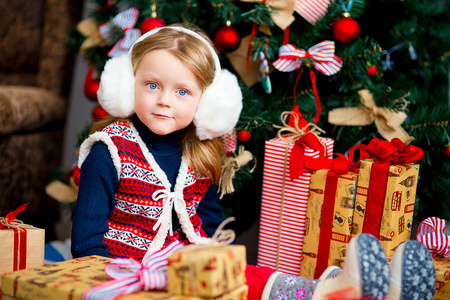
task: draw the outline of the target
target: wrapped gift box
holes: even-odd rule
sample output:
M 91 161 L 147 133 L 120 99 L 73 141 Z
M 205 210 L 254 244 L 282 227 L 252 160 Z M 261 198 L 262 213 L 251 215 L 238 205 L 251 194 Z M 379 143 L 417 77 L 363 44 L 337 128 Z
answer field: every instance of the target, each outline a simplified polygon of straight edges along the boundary
M 45 234 L 45 230 L 24 224 L 21 224 L 19 229 L 5 228 L 0 229 L 0 254 L 1 252 L 0 261 L 0 275 L 19 270 L 41 266 L 44 264 Z
M 368 231 L 368 225 L 376 229 L 378 233 L 374 234 L 380 241 L 387 255 L 392 256 L 397 246 L 402 242 L 410 239 L 413 217 L 419 169 L 419 165 L 415 164 L 391 164 L 388 169 L 386 188 L 385 192 L 381 191 L 379 181 L 383 179 L 378 176 L 371 177 L 372 170 L 375 163 L 373 159 L 366 159 L 361 162 L 357 185 L 353 223 L 352 236 L 364 232 L 373 233 Z M 374 197 L 372 202 L 368 201 L 368 195 L 373 191 L 384 194 L 378 198 Z
M 293 145 L 281 138 L 275 138 L 265 142 L 264 166 L 260 223 L 257 265 L 271 267 L 285 273 L 295 275 L 299 275 L 302 256 L 303 236 L 304 236 L 311 170 L 303 167 L 303 174 L 296 179 L 290 180 L 290 155 Z M 319 138 L 320 142 L 326 147 L 324 153 L 327 158 L 332 158 L 334 142 L 331 138 Z M 318 158 L 320 152 L 306 146 L 303 156 Z
M 246 253 L 246 248 L 242 245 L 231 245 L 214 247 L 194 245 L 188 245 L 178 250 L 169 257 L 167 274 L 168 278 L 168 293 L 174 295 L 196 296 L 210 298 L 214 298 L 220 296 L 244 285 L 245 285 Z
M 35 268 L 22 270 L 3 275 L 1 279 L 3 296 L 6 296 L 19 299 L 31 299 L 35 300 L 44 299 L 52 300 L 73 299 L 81 299 L 83 292 L 94 286 L 109 280 L 111 278 L 105 274 L 104 269 L 106 264 L 111 259 L 98 256 L 86 256 L 88 257 L 79 258 L 52 264 L 48 264 Z
M 357 174 L 353 172 L 348 172 L 347 174 L 339 175 L 327 169 L 314 171 L 311 175 L 310 192 L 307 209 L 306 218 L 306 225 L 303 248 L 303 259 L 301 263 L 300 275 L 307 278 L 318 278 L 328 266 L 335 265 L 342 268 L 346 251 L 350 239 L 354 205 L 355 192 L 356 188 Z
M 434 296 L 434 300 L 439 300 L 450 299 L 450 260 L 447 259 L 441 256 L 437 256 L 433 259 L 435 267 L 437 283 L 436 281 L 436 292 Z

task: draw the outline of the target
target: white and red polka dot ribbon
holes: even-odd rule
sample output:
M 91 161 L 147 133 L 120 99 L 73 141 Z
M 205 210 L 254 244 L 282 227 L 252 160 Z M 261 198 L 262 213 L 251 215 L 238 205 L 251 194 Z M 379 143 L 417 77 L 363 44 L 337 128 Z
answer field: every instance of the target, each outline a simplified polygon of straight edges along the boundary
M 450 260 L 450 235 L 445 234 L 446 226 L 447 221 L 436 217 L 429 217 L 420 223 L 418 229 L 416 239 L 427 247 L 431 253 L 433 257 L 437 254 L 442 255 L 446 258 Z
M 295 5 L 294 10 L 298 13 L 309 22 L 314 25 L 317 21 L 323 17 L 327 11 L 331 1 L 329 0 L 297 0 Z

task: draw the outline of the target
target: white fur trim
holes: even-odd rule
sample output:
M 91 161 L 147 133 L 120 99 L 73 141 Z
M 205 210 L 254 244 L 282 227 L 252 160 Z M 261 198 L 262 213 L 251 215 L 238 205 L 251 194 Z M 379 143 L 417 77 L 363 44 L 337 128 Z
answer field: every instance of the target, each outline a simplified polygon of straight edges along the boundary
M 232 132 L 239 118 L 242 108 L 242 94 L 235 75 L 226 70 L 222 70 L 215 78 L 213 83 L 207 88 L 203 94 L 194 118 L 194 123 L 196 127 L 196 134 L 201 140 L 210 139 Z
M 103 132 L 95 132 L 88 137 L 82 144 L 79 150 L 78 167 L 81 169 L 83 163 L 89 154 L 95 144 L 100 141 L 106 144 L 110 153 L 113 163 L 117 171 L 118 178 L 120 179 L 121 167 L 121 163 L 117 148 L 107 133 Z
M 124 118 L 131 116 L 134 112 L 134 103 L 135 81 L 130 55 L 126 54 L 121 56 L 113 58 L 107 61 L 104 70 L 101 75 L 100 84 L 97 94 L 100 105 L 112 116 Z

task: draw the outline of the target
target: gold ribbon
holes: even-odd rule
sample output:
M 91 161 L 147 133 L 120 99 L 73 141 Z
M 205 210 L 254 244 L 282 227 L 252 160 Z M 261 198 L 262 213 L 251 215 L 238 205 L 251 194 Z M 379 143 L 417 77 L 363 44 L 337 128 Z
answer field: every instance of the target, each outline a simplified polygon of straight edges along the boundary
M 356 126 L 370 125 L 374 122 L 380 134 L 380 135 L 389 141 L 396 137 L 408 146 L 414 139 L 401 127 L 401 125 L 407 117 L 406 113 L 401 111 L 397 112 L 384 107 L 378 107 L 375 102 L 372 94 L 369 90 L 365 89 L 358 91 L 361 101 L 364 106 L 357 107 L 337 108 L 330 111 L 328 115 L 328 122 L 335 125 Z M 407 103 L 405 99 L 409 94 L 409 93 L 397 100 Z
M 219 181 L 219 191 L 221 191 L 219 198 L 222 199 L 225 194 L 232 194 L 235 190 L 233 184 L 233 180 L 235 176 L 235 172 L 237 172 L 240 168 L 240 167 L 244 166 L 254 159 L 254 158 L 250 151 L 244 150 L 244 146 L 241 145 L 238 150 L 238 154 L 233 157 L 225 157 L 222 166 L 222 175 Z M 256 158 L 254 167 L 250 171 L 251 174 L 256 166 Z
M 233 217 L 229 217 L 223 221 L 219 226 L 212 237 L 211 238 L 212 241 L 214 246 L 225 246 L 231 244 L 234 240 L 236 236 L 235 232 L 231 229 L 223 230 L 223 227 L 230 222 L 234 221 L 236 219 Z
M 77 25 L 77 30 L 86 38 L 82 44 L 80 48 L 81 51 L 94 47 L 102 47 L 106 45 L 106 44 L 104 40 L 100 34 L 97 24 L 94 18 L 90 18 L 80 21 Z

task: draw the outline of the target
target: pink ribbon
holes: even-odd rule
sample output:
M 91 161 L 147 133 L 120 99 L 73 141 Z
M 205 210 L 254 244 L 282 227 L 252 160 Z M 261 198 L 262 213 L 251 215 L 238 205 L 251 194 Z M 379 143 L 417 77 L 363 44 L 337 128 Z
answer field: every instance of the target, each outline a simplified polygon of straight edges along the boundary
M 83 294 L 82 299 L 87 300 L 113 299 L 142 290 L 146 291 L 153 290 L 162 290 L 167 288 L 167 277 L 168 257 L 184 246 L 176 239 L 165 248 L 154 253 L 143 260 L 142 264 L 134 259 L 123 259 L 121 258 L 113 260 L 105 266 L 105 273 L 113 279 L 90 289 Z
M 113 20 L 102 25 L 99 28 L 100 33 L 104 40 L 111 44 L 113 43 L 114 34 L 117 30 L 117 28 L 121 28 L 125 32 L 124 36 L 119 39 L 112 48 L 107 54 L 111 57 L 116 57 L 125 54 L 131 47 L 134 43 L 141 35 L 140 29 L 135 29 L 133 28 L 139 16 L 139 11 L 133 7 L 129 9 L 120 13 L 113 18 Z
M 433 257 L 437 254 L 442 255 L 447 259 L 450 259 L 450 236 L 445 234 L 446 226 L 447 221 L 436 217 L 429 217 L 423 221 L 419 224 L 418 231 L 416 237 L 417 240 L 426 246 L 431 253 Z
M 335 45 L 333 41 L 325 40 L 310 48 L 306 51 L 291 44 L 283 45 L 279 50 L 279 57 L 273 64 L 276 69 L 283 72 L 289 72 L 300 68 L 305 60 L 309 57 L 315 68 L 324 74 L 329 76 L 338 72 L 342 66 L 342 60 L 334 54 L 335 50 Z

